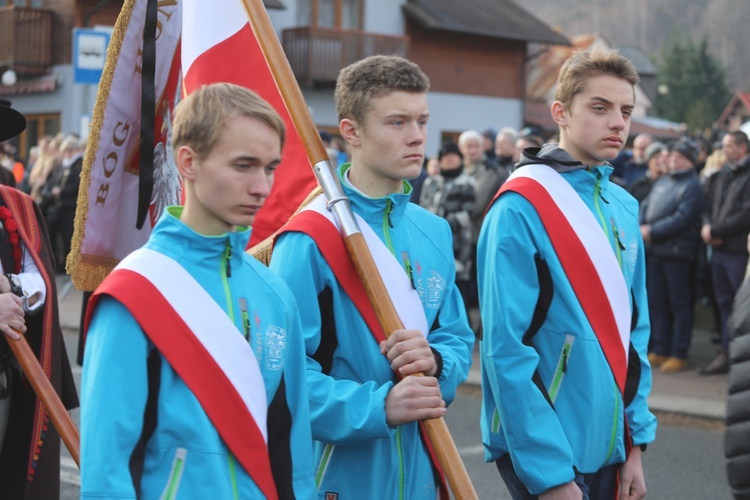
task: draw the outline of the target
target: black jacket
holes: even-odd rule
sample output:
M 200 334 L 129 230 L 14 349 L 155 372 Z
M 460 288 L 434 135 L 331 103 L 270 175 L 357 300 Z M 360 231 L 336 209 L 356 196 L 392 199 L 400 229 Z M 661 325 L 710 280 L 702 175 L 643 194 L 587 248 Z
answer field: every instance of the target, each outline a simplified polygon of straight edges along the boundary
M 736 499 L 750 499 L 750 276 L 746 278 L 735 296 L 733 310 L 728 323 L 728 329 L 731 336 L 730 353 L 730 362 L 725 439 L 724 446 L 729 484 Z
M 717 249 L 726 252 L 747 255 L 747 238 L 750 231 L 750 154 L 742 159 L 735 169 L 725 166 L 711 178 L 706 187 L 707 203 L 703 218 L 705 223 L 711 224 L 711 235 L 724 241 Z
M 643 201 L 640 208 L 640 223 L 651 225 L 651 241 L 649 249 L 652 254 L 660 257 L 694 259 L 697 255 L 700 233 L 700 221 L 704 203 L 703 191 L 695 171 L 691 170 L 664 176 L 655 181 L 648 196 Z

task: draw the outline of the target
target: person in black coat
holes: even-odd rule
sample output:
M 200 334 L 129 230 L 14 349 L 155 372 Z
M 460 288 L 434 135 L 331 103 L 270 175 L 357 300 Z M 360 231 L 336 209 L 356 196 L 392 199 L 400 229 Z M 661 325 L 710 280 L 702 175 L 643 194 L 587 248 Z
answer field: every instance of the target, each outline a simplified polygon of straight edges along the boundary
M 47 413 L 22 373 L 20 366 L 13 356 L 8 343 L 15 341 L 22 332 L 65 407 L 71 409 L 78 406 L 78 398 L 60 327 L 58 305 L 51 251 L 44 220 L 38 207 L 29 196 L 13 188 L 0 186 L 0 303 L 0 484 L 2 489 L 1 498 L 11 500 L 56 499 L 60 493 L 60 438 Z M 0 101 L 0 141 L 16 136 L 25 129 L 26 123 L 23 115 Z
M 727 163 L 715 174 L 709 180 L 706 185 L 707 204 L 704 214 L 701 235 L 706 244 L 711 246 L 711 272 L 715 297 L 719 312 L 722 337 L 721 350 L 711 362 L 701 369 L 701 374 L 708 375 L 728 372 L 728 351 L 729 337 L 726 325 L 734 297 L 741 283 L 748 260 L 746 240 L 750 231 L 750 141 L 745 133 L 737 131 L 728 133 L 722 138 L 722 149 Z
M 652 366 L 659 366 L 663 372 L 675 372 L 683 370 L 686 366 L 693 325 L 694 279 L 694 267 L 697 255 L 700 229 L 700 219 L 704 202 L 703 192 L 695 168 L 698 152 L 697 144 L 685 136 L 672 146 L 669 159 L 669 174 L 656 181 L 640 208 L 641 232 L 646 243 L 648 256 L 647 281 L 652 333 L 651 351 L 648 358 Z
M 736 500 L 750 500 L 750 272 L 746 272 L 744 281 L 735 295 L 732 312 L 727 325 L 731 339 L 726 425 L 724 448 L 727 461 L 726 466 L 729 483 Z M 750 236 L 748 242 L 748 250 L 750 253 Z

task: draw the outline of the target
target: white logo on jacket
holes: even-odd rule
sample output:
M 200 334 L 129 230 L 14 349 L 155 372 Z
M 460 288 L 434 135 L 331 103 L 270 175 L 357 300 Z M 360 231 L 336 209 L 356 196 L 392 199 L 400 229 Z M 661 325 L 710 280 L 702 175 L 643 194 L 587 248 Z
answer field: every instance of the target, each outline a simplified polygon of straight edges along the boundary
M 436 271 L 432 270 L 426 280 L 427 285 L 425 290 L 422 279 L 419 279 L 416 287 L 421 298 L 425 308 L 430 309 L 438 309 L 440 305 L 446 286 L 446 280 Z
M 265 336 L 265 350 L 266 358 L 265 362 L 266 366 L 269 370 L 277 370 L 283 367 L 287 343 L 287 334 L 285 330 L 278 326 L 270 325 L 266 331 Z

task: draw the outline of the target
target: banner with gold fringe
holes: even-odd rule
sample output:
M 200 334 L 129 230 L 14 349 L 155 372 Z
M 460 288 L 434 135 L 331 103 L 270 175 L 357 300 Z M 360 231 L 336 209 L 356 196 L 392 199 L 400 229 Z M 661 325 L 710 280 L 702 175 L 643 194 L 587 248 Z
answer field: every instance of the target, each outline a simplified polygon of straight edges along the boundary
M 95 289 L 120 260 L 145 242 L 156 220 L 167 205 L 179 202 L 181 188 L 170 145 L 172 112 L 181 95 L 180 46 L 182 3 L 177 0 L 126 0 L 114 28 L 95 105 L 87 149 L 85 153 L 71 251 L 67 259 L 67 271 L 71 275 L 76 288 L 89 291 Z M 152 151 L 147 157 L 153 156 L 153 187 L 146 201 L 148 211 L 141 228 L 137 229 L 141 133 L 141 119 L 151 110 L 141 110 L 143 75 L 151 65 L 153 102 Z M 148 33 L 150 22 L 151 38 L 144 36 L 144 30 Z
M 182 96 L 203 85 L 215 82 L 232 82 L 254 90 L 273 105 L 287 124 L 287 139 L 271 195 L 255 218 L 251 244 L 256 244 L 280 228 L 296 210 L 317 184 L 305 151 L 251 28 L 241 0 L 126 0 L 114 30 L 94 111 L 88 148 L 85 155 L 71 252 L 67 261 L 67 269 L 77 289 L 90 291 L 95 289 L 120 260 L 145 243 L 154 224 L 165 207 L 180 201 L 181 188 L 171 145 L 171 118 L 174 107 Z M 153 138 L 153 183 L 147 217 L 138 230 L 139 197 L 142 210 L 143 185 L 141 162 L 142 77 L 147 77 L 148 49 L 143 35 L 149 24 L 149 2 L 151 12 L 155 14 L 155 110 Z

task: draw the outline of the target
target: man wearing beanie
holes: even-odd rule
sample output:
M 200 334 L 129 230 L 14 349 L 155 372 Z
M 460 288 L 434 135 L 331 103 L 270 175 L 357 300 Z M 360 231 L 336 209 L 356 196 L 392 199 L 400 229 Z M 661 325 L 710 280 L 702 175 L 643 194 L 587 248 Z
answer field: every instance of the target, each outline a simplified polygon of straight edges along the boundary
M 647 169 L 646 174 L 635 182 L 628 188 L 628 192 L 641 203 L 648 195 L 655 181 L 667 173 L 667 160 L 669 153 L 667 146 L 661 142 L 657 141 L 650 144 L 645 151 L 645 158 Z
M 424 183 L 420 199 L 420 205 L 431 212 L 444 218 L 449 222 L 453 235 L 453 247 L 456 270 L 456 284 L 460 291 L 465 305 L 468 311 L 469 283 L 473 267 L 472 256 L 472 227 L 470 215 L 475 203 L 475 193 L 474 180 L 464 172 L 463 156 L 458 147 L 455 143 L 447 143 L 441 149 L 438 155 L 438 159 L 440 170 L 438 174 L 427 178 Z
M 711 177 L 706 187 L 706 209 L 703 215 L 703 224 L 700 235 L 706 243 L 712 247 L 711 271 L 716 300 L 719 311 L 722 342 L 721 349 L 714 360 L 702 369 L 700 373 L 705 375 L 727 373 L 729 366 L 728 356 L 729 342 L 727 322 L 735 295 L 740 286 L 748 260 L 747 239 L 750 232 L 750 154 L 750 143 L 746 134 L 740 131 L 727 133 L 722 140 L 722 148 L 727 163 L 715 174 Z
M 648 356 L 651 366 L 660 368 L 662 372 L 677 372 L 683 370 L 686 366 L 693 325 L 694 279 L 700 229 L 700 218 L 704 203 L 703 194 L 695 169 L 698 156 L 698 147 L 690 138 L 683 137 L 671 146 L 667 174 L 655 182 L 650 193 L 641 204 L 640 212 L 641 232 L 647 247 L 649 257 L 647 269 L 648 298 L 651 323 L 651 351 Z

